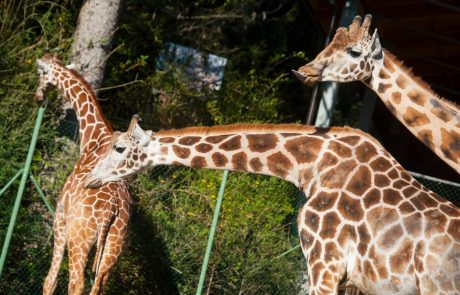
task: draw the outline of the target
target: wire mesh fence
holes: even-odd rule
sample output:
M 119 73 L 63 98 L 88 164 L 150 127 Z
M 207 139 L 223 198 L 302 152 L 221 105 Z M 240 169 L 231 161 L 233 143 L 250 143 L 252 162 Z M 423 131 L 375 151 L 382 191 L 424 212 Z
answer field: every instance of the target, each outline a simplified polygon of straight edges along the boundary
M 185 168 L 159 167 L 149 173 L 141 175 L 132 181 L 131 192 L 134 200 L 130 231 L 124 253 L 112 271 L 106 290 L 106 294 L 195 294 L 199 272 L 221 175 L 220 171 L 203 171 Z M 305 203 L 305 197 L 296 187 L 269 177 L 234 173 L 230 175 L 224 198 L 223 208 L 204 289 L 205 294 L 308 294 L 307 269 L 296 236 L 296 212 Z M 50 264 L 52 249 L 52 217 L 44 204 L 29 183 L 19 214 L 18 221 L 4 271 L 0 279 L 0 294 L 39 294 Z M 459 205 L 460 185 L 414 173 L 416 179 L 431 190 Z M 67 260 L 63 260 L 55 294 L 66 294 L 69 274 Z M 70 121 L 61 125 L 61 131 L 74 139 L 79 136 L 74 122 Z M 12 186 L 9 193 L 0 198 L 0 208 L 11 208 L 16 187 Z M 85 293 L 89 293 L 94 275 L 88 266 L 85 276 Z M 0 217 L 0 235 L 4 237 L 9 214 Z M 50 173 L 44 168 L 40 178 L 42 186 L 46 185 Z M 55 198 L 61 186 L 57 183 L 53 188 L 48 188 L 48 193 L 55 192 L 50 198 Z M 268 223 L 266 216 L 278 223 Z M 87 265 L 92 266 L 91 258 Z

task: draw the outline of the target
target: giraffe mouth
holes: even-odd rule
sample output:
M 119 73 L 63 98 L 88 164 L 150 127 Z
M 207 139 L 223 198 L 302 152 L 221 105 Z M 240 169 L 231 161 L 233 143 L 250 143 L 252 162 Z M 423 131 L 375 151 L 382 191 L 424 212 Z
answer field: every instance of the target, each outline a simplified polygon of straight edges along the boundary
M 291 71 L 294 75 L 297 78 L 303 83 L 311 85 L 312 84 L 319 80 L 319 73 L 315 75 L 316 74 L 312 74 L 306 75 L 297 71 L 293 69 Z
M 102 185 L 102 181 L 99 179 L 87 179 L 84 184 L 84 187 L 88 189 L 96 189 L 101 187 Z

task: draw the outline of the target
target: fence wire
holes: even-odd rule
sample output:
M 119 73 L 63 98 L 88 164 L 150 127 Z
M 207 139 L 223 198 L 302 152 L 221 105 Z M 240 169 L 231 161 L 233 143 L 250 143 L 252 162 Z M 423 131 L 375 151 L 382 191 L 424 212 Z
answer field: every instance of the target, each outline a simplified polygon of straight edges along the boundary
M 201 264 L 210 222 L 212 217 L 213 191 L 217 192 L 216 187 L 221 174 L 217 171 L 204 173 L 193 169 L 169 167 L 158 167 L 149 174 L 138 177 L 131 186 L 134 203 L 130 231 L 124 253 L 110 275 L 105 294 L 194 294 L 198 281 L 199 268 Z M 291 212 L 289 220 L 279 220 L 284 230 L 270 229 L 284 234 L 283 249 L 271 252 L 268 257 L 239 250 L 239 246 L 233 246 L 235 251 L 248 256 L 243 265 L 237 265 L 231 273 L 227 268 L 233 258 L 224 249 L 232 248 L 224 239 L 226 231 L 235 229 L 223 228 L 235 211 L 225 211 L 225 204 L 242 195 L 252 196 L 259 190 L 253 184 L 260 182 L 270 185 L 269 178 L 236 174 L 230 174 L 224 202 L 222 225 L 218 231 L 218 241 L 213 252 L 204 290 L 206 294 L 308 294 L 307 269 L 296 237 L 296 211 L 305 203 L 305 197 L 297 188 L 273 182 L 274 190 L 264 186 L 264 190 L 278 196 L 283 194 L 291 203 Z M 53 240 L 51 216 L 30 183 L 20 210 L 11 246 L 0 282 L 0 294 L 41 294 L 43 282 L 50 266 Z M 414 177 L 429 189 L 448 199 L 458 206 L 460 205 L 460 185 L 413 173 Z M 55 294 L 67 294 L 68 266 L 66 257 L 62 264 Z M 167 217 L 155 211 L 160 209 L 167 212 L 177 207 L 177 202 L 190 203 L 197 202 L 201 209 L 188 205 L 195 212 L 177 212 Z M 0 200 L 0 208 L 11 208 L 17 186 L 13 186 Z M 74 139 L 79 137 L 74 122 L 65 122 L 61 126 L 61 132 Z M 202 248 L 199 252 L 176 253 L 177 247 L 202 241 Z M 85 293 L 89 292 L 94 274 L 89 270 L 92 263 L 90 258 L 85 276 Z M 4 237 L 10 212 L 3 210 L 7 213 L 0 217 L 0 236 Z M 260 224 L 240 239 L 254 240 L 261 244 L 265 242 L 251 236 L 264 225 Z M 242 203 L 234 218 L 241 218 L 248 215 Z M 187 235 L 174 229 L 181 221 L 184 226 L 189 226 Z M 260 200 L 251 198 L 250 202 L 272 202 L 271 196 L 260 196 Z M 252 216 L 253 221 L 273 212 L 260 212 L 260 216 Z M 259 282 L 253 286 L 245 283 L 250 280 Z M 197 226 L 191 225 L 191 221 L 197 221 Z M 251 254 L 258 258 L 251 261 Z M 244 181 L 252 184 L 244 187 Z M 283 276 L 283 272 L 289 272 L 289 276 Z M 150 183 L 152 187 L 146 187 L 145 183 Z M 244 198 L 237 202 L 245 203 Z M 187 216 L 192 213 L 198 216 Z M 43 186 L 47 180 L 42 180 Z

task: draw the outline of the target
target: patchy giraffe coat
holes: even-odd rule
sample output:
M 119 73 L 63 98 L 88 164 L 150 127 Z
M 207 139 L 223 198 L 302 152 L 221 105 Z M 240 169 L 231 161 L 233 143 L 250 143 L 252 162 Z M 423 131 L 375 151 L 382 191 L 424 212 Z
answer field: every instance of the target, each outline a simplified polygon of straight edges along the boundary
M 159 165 L 181 165 L 199 168 L 224 169 L 271 175 L 290 181 L 302 190 L 309 199 L 299 212 L 298 225 L 302 248 L 308 263 L 311 294 L 336 294 L 344 285 L 357 287 L 365 294 L 460 294 L 460 210 L 451 203 L 421 185 L 391 157 L 389 153 L 372 137 L 357 130 L 348 128 L 319 129 L 301 125 L 238 125 L 190 128 L 157 132 L 143 131 L 134 118 L 127 133 L 113 135 L 112 145 L 88 177 L 87 186 L 96 187 L 108 182 L 118 180 L 148 167 Z

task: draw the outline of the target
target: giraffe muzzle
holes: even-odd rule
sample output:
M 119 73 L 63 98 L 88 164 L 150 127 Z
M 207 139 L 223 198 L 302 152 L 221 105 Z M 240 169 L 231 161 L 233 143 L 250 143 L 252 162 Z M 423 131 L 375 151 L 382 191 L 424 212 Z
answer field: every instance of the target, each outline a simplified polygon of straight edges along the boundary
M 298 71 L 291 69 L 293 70 L 291 70 L 295 77 L 301 81 L 303 83 L 308 84 L 312 84 L 317 81 L 319 80 L 319 75 L 309 74 L 308 75 L 301 73 Z
M 99 179 L 93 179 L 87 178 L 87 179 L 84 184 L 84 187 L 88 189 L 96 189 L 101 187 L 102 185 L 102 181 Z

